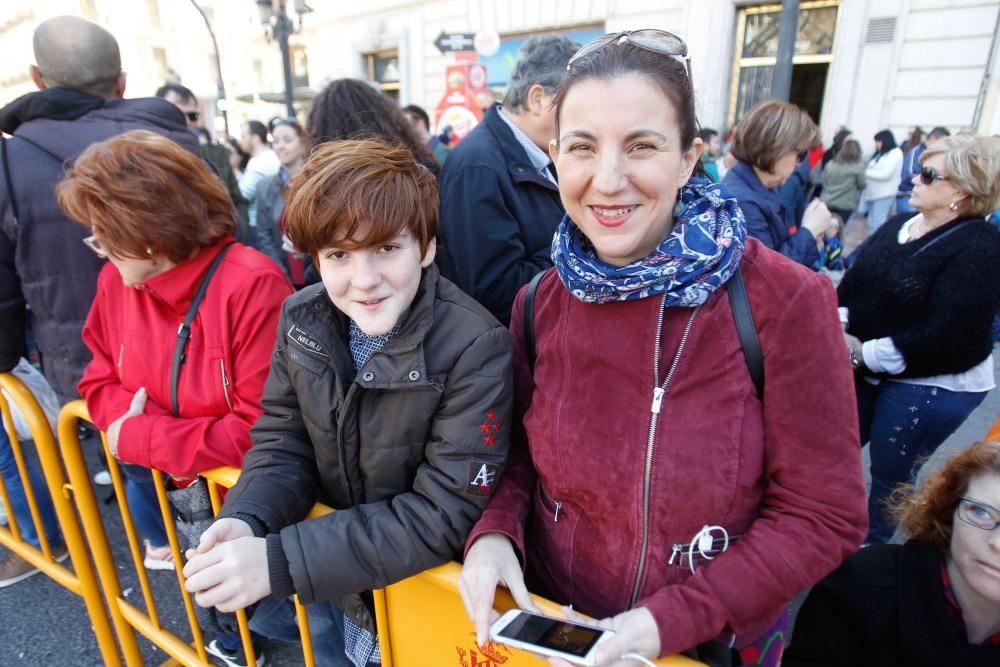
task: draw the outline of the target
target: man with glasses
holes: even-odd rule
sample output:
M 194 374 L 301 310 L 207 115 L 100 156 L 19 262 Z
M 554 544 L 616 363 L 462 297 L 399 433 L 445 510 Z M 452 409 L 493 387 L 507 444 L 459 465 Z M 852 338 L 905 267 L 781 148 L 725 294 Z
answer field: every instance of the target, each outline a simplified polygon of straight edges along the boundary
M 235 175 L 229 162 L 230 152 L 225 146 L 212 143 L 202 143 L 201 147 L 205 160 L 225 185 L 239 217 L 240 225 L 236 235 L 239 240 L 248 239 L 248 202 L 242 195 Z M 167 82 L 155 92 L 156 97 L 162 98 L 176 106 L 185 116 L 188 127 L 195 132 L 202 127 L 199 103 L 194 93 L 187 87 L 177 83 Z
M 566 73 L 568 61 L 580 46 L 563 37 L 549 35 L 530 38 L 521 48 L 519 61 L 508 84 L 503 103 L 489 107 L 482 122 L 451 151 L 440 178 L 440 204 L 441 240 L 437 260 L 442 273 L 492 312 L 502 322 L 508 324 L 515 295 L 537 273 L 551 267 L 550 248 L 553 234 L 564 214 L 554 168 L 548 154 L 548 143 L 556 138 L 555 118 L 552 101 Z

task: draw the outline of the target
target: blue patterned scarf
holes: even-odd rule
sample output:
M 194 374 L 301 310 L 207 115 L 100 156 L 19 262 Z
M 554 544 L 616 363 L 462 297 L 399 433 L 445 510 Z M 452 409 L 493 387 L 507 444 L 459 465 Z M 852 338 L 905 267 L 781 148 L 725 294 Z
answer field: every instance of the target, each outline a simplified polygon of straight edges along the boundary
M 693 307 L 703 304 L 715 290 L 726 282 L 739 265 L 746 239 L 746 223 L 735 198 L 731 197 L 721 185 L 693 177 L 681 190 L 681 196 L 673 210 L 674 226 L 670 234 L 649 256 L 622 267 L 607 264 L 598 258 L 592 244 L 567 214 L 560 224 L 552 242 L 552 256 L 557 273 L 568 290 L 581 301 L 592 303 L 633 300 L 665 294 L 665 306 Z

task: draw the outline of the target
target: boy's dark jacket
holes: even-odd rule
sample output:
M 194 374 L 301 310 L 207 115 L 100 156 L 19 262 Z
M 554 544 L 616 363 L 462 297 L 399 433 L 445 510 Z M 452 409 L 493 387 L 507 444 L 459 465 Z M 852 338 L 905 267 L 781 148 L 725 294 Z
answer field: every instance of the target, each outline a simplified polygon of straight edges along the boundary
M 464 541 L 490 496 L 507 457 L 512 404 L 511 335 L 487 311 L 430 267 L 426 269 L 402 330 L 355 373 L 348 343 L 348 319 L 333 305 L 321 284 L 308 287 L 285 301 L 279 323 L 278 338 L 262 400 L 264 414 L 252 430 L 253 446 L 246 456 L 239 481 L 228 494 L 221 515 L 247 519 L 258 534 L 268 534 L 268 557 L 273 596 L 296 592 L 303 603 L 334 599 L 355 622 L 374 628 L 357 593 L 384 586 L 460 556 Z M 299 523 L 317 500 L 339 510 L 333 514 Z M 286 573 L 274 572 L 284 556 Z M 283 591 L 282 574 L 293 586 Z

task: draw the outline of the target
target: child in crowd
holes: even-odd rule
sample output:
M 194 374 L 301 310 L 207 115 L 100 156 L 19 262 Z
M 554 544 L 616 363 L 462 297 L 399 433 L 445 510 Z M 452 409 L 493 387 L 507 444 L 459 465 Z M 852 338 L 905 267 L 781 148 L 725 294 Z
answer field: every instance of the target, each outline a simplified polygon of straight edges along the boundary
M 831 216 L 831 224 L 824 233 L 821 243 L 818 241 L 820 256 L 814 268 L 818 270 L 825 268 L 831 271 L 845 271 L 843 252 L 844 246 L 843 240 L 844 220 L 834 212 Z
M 439 275 L 434 263 L 438 225 L 436 178 L 408 150 L 376 139 L 329 142 L 317 147 L 293 183 L 286 209 L 286 232 L 297 248 L 313 256 L 323 281 L 285 300 L 280 317 L 279 334 L 262 400 L 264 413 L 252 431 L 253 445 L 219 515 L 183 570 L 199 604 L 229 612 L 272 596 L 258 606 L 250 627 L 268 636 L 275 603 L 286 608 L 292 592 L 310 607 L 310 619 L 323 605 L 337 625 L 311 626 L 316 651 L 361 665 L 379 662 L 371 591 L 461 556 L 464 541 L 495 487 L 507 457 L 512 402 L 510 333 L 477 303 Z M 317 500 L 337 509 L 334 514 L 303 520 Z

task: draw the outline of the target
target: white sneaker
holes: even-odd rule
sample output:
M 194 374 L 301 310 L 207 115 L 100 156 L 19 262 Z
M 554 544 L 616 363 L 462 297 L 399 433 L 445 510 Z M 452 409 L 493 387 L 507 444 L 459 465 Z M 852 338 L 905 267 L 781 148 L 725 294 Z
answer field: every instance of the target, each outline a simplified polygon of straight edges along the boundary
M 95 484 L 103 486 L 107 486 L 112 485 L 113 481 L 109 471 L 107 470 L 101 470 L 93 475 L 93 480 Z

